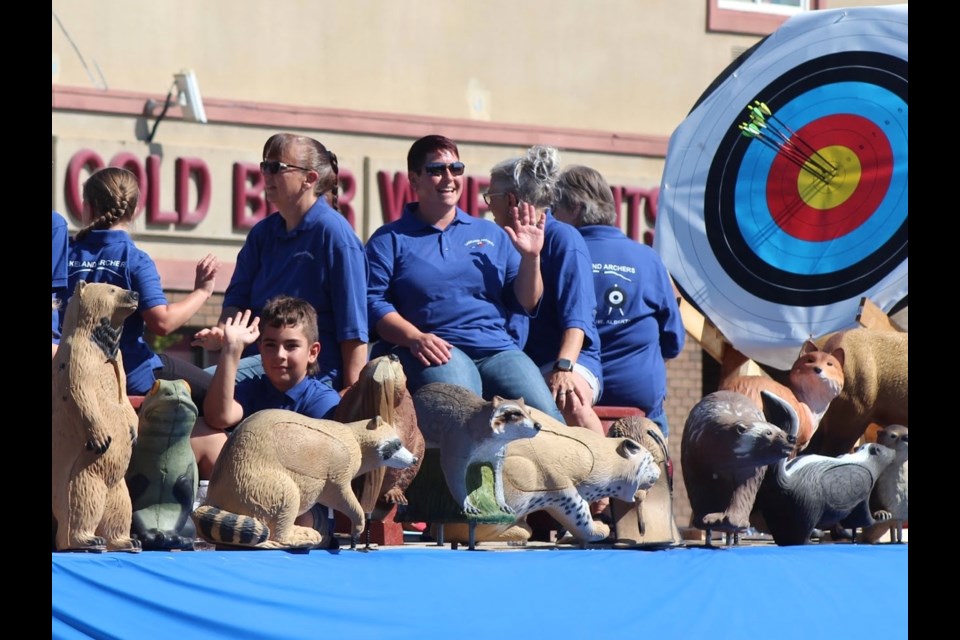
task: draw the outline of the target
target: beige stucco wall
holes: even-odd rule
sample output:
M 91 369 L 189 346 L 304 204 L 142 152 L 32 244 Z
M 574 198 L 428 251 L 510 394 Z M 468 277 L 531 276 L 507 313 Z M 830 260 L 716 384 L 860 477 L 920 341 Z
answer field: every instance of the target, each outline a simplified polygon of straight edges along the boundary
M 94 86 L 67 35 L 72 39 L 95 79 L 111 88 L 161 93 L 169 89 L 174 71 L 193 68 L 204 96 L 211 97 L 531 124 L 669 135 L 713 78 L 741 51 L 756 42 L 758 37 L 705 32 L 707 0 L 646 0 L 638 3 L 615 0 L 448 0 L 352 0 L 348 3 L 317 0 L 236 0 L 133 2 L 126 0 L 54 0 L 52 34 L 54 82 L 78 86 Z M 830 0 L 825 7 L 891 3 L 882 1 L 860 2 Z
M 194 68 L 204 96 L 262 102 L 274 102 L 507 122 L 669 134 L 713 77 L 731 60 L 731 48 L 750 46 L 757 38 L 722 34 L 704 36 L 706 0 L 627 2 L 600 0 L 588 3 L 562 0 L 453 0 L 441 3 L 426 0 L 329 2 L 316 0 L 280 0 L 268 3 L 257 0 L 215 1 L 167 0 L 155 3 L 99 0 L 95 12 L 85 0 L 57 0 L 52 7 L 99 82 L 98 66 L 108 87 L 151 92 L 166 92 L 175 70 Z M 56 19 L 52 35 L 53 53 L 59 56 L 59 83 L 90 86 L 91 80 Z
M 543 128 L 598 131 L 616 136 L 639 135 L 661 140 L 661 147 L 711 81 L 759 36 L 707 32 L 707 0 L 648 0 L 644 2 L 547 0 L 427 1 L 358 0 L 345 3 L 304 0 L 165 1 L 157 3 L 99 0 L 94 12 L 84 0 L 58 0 L 53 3 L 52 44 L 54 86 L 148 93 L 161 102 L 179 69 L 193 68 L 205 101 L 249 106 L 254 124 L 211 121 L 205 126 L 171 117 L 161 123 L 153 146 L 142 141 L 156 118 L 53 110 L 53 208 L 64 211 L 63 174 L 65 164 L 78 149 L 94 149 L 106 162 L 120 151 L 128 151 L 144 161 L 148 154 L 162 155 L 161 205 L 169 210 L 173 201 L 173 159 L 199 156 L 209 165 L 213 184 L 210 215 L 194 229 L 147 228 L 141 218 L 138 230 L 158 258 L 196 259 L 209 243 L 238 247 L 245 233 L 230 226 L 232 162 L 256 162 L 263 142 L 277 127 L 256 124 L 257 110 L 279 103 L 295 109 L 339 109 Z M 341 166 L 357 176 L 357 231 L 364 239 L 382 222 L 374 177 L 377 171 L 403 172 L 411 136 L 360 135 L 347 131 L 310 129 L 303 128 L 339 154 Z M 644 155 L 587 149 L 564 151 L 563 162 L 588 164 L 600 170 L 611 184 L 645 189 L 659 186 L 664 152 Z M 500 139 L 494 129 L 484 144 L 462 143 L 461 153 L 471 175 L 484 176 L 495 162 L 521 153 L 525 146 Z M 825 7 L 868 4 L 848 1 L 821 1 Z M 555 144 L 547 130 L 539 142 Z

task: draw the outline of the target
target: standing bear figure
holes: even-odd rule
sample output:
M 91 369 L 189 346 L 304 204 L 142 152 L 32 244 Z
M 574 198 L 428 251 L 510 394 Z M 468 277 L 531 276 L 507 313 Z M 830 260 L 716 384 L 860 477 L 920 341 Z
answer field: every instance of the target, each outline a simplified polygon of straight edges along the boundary
M 788 457 L 794 450 L 799 421 L 793 408 L 785 401 L 766 390 L 761 390 L 764 412 L 758 408 L 748 396 L 730 391 L 718 391 L 707 395 L 694 406 L 686 421 L 681 443 L 681 467 L 692 509 L 691 525 L 706 530 L 706 541 L 710 545 L 712 530 L 733 534 L 750 527 L 750 515 L 768 466 Z M 792 415 L 792 423 L 787 431 L 764 415 L 764 414 Z
M 132 513 L 131 500 L 124 480 L 136 438 L 138 417 L 127 396 L 125 375 L 119 345 L 124 320 L 136 310 L 139 296 L 134 292 L 104 283 L 87 283 L 80 281 L 66 308 L 60 347 L 52 362 L 52 512 L 57 525 L 55 550 L 110 550 L 141 551 L 141 544 L 130 536 Z
M 834 353 L 843 352 L 844 387 L 821 419 L 819 427 L 811 439 L 806 452 L 829 456 L 836 456 L 850 452 L 872 423 L 883 425 L 897 424 L 908 426 L 908 334 L 904 332 L 856 328 L 829 334 L 816 341 L 825 352 Z

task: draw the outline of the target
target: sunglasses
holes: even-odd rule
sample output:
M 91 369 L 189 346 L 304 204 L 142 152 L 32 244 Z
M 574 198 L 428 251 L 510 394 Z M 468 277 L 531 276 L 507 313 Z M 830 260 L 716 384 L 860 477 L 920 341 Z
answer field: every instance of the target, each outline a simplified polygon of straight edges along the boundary
M 506 191 L 499 193 L 483 193 L 482 196 L 484 203 L 489 206 L 491 203 L 491 199 L 496 196 L 500 196 L 507 195 Z
M 447 164 L 438 162 L 427 163 L 423 170 L 428 174 L 435 177 L 440 177 L 443 173 L 448 168 L 452 176 L 459 176 L 463 174 L 465 169 L 465 164 L 459 161 Z
M 311 170 L 304 167 L 289 164 L 279 161 L 262 161 L 259 166 L 262 173 L 265 174 L 276 175 L 282 171 L 289 168 L 297 169 L 305 171 L 309 171 Z

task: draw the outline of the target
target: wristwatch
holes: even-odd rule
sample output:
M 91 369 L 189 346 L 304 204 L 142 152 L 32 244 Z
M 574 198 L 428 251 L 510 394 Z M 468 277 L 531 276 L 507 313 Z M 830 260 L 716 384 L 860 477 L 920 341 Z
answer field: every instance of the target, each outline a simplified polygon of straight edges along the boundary
M 570 360 L 561 358 L 556 361 L 553 366 L 553 370 L 558 371 L 570 372 L 574 370 L 574 363 Z

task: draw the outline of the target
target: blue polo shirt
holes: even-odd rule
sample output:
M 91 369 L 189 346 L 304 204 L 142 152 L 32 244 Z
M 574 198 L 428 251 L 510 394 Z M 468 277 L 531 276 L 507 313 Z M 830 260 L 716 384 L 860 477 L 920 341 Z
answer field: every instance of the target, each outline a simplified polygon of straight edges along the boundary
M 62 309 L 68 285 L 68 257 L 69 235 L 67 222 L 59 213 L 52 211 L 52 297 L 59 302 Z M 53 309 L 52 314 L 52 342 L 58 343 L 61 336 L 60 319 L 61 309 Z
M 630 239 L 618 228 L 602 225 L 579 227 L 591 257 L 597 308 L 596 320 L 601 343 L 601 359 L 604 377 L 604 390 L 600 400 L 601 405 L 640 407 L 652 418 L 661 416 L 667 387 L 665 359 L 675 358 L 682 351 L 685 340 L 685 332 L 668 272 L 658 254 L 650 247 Z
M 513 292 L 513 285 L 518 273 L 520 258 L 505 231 L 492 221 L 473 217 L 458 208 L 453 221 L 443 231 L 416 218 L 418 203 L 407 203 L 399 219 L 378 228 L 366 243 L 370 272 L 367 296 L 370 322 L 372 327 L 387 314 L 395 311 L 422 331 L 435 334 L 463 351 L 473 360 L 518 347 L 506 329 L 508 312 L 525 313 Z
M 539 367 L 556 360 L 564 331 L 571 328 L 584 330 L 584 341 L 577 362 L 591 371 L 597 377 L 602 393 L 603 381 L 600 351 L 601 343 L 595 320 L 596 304 L 590 257 L 585 241 L 576 228 L 556 219 L 548 211 L 543 250 L 540 259 L 544 290 L 537 316 L 533 318 L 515 314 L 510 317 L 511 331 L 525 351 Z
M 120 341 L 120 348 L 127 380 L 127 393 L 133 395 L 145 395 L 155 382 L 154 369 L 162 367 L 162 361 L 149 347 L 144 340 L 144 323 L 142 312 L 156 306 L 167 304 L 157 269 L 153 261 L 147 253 L 137 248 L 127 232 L 120 230 L 91 230 L 81 241 L 71 240 L 68 252 L 68 295 L 72 295 L 79 281 L 107 283 L 136 292 L 139 296 L 138 309 L 125 320 Z
M 315 378 L 307 376 L 296 385 L 286 392 L 279 391 L 264 374 L 263 375 L 239 381 L 235 387 L 234 398 L 242 406 L 244 418 L 251 416 L 255 412 L 266 409 L 283 409 L 293 411 L 317 419 L 331 419 L 340 401 L 340 395 L 326 384 Z
M 321 348 L 318 363 L 322 374 L 331 374 L 333 379 L 339 380 L 343 366 L 339 343 L 348 340 L 368 341 L 368 328 L 366 298 L 367 264 L 362 243 L 343 215 L 334 210 L 322 196 L 308 211 L 298 226 L 287 232 L 284 219 L 277 211 L 257 223 L 250 231 L 238 255 L 235 269 L 224 296 L 223 305 L 252 310 L 258 316 L 267 301 L 276 295 L 284 294 L 308 300 L 316 310 Z M 256 344 L 244 350 L 244 356 L 257 355 Z

